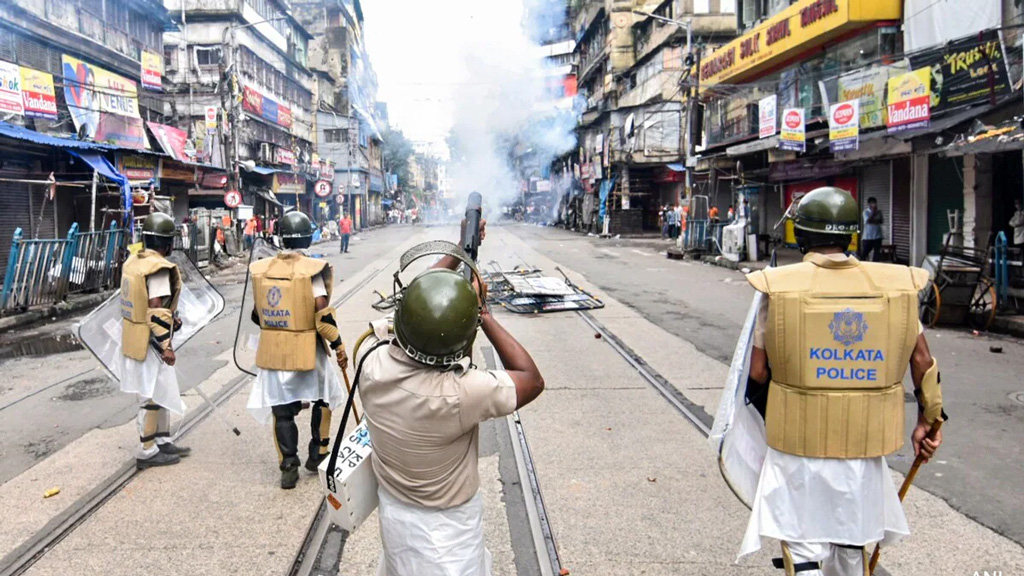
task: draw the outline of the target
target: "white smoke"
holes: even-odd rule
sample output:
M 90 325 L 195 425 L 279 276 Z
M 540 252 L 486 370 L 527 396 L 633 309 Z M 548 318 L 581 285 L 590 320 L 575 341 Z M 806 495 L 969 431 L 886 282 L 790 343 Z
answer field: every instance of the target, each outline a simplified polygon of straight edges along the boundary
M 575 116 L 570 112 L 557 112 L 548 106 L 553 100 L 546 90 L 545 63 L 539 44 L 533 39 L 541 36 L 557 17 L 534 10 L 524 13 L 524 0 L 489 0 L 485 2 L 457 2 L 465 9 L 464 24 L 450 27 L 462 36 L 457 57 L 465 66 L 463 83 L 459 85 L 454 96 L 454 118 L 451 136 L 455 150 L 450 172 L 457 206 L 461 206 L 469 192 L 478 190 L 492 209 L 520 198 L 519 176 L 514 165 L 517 156 L 529 152 L 535 165 L 546 166 L 557 157 L 575 146 Z M 536 7 L 538 0 L 526 0 Z

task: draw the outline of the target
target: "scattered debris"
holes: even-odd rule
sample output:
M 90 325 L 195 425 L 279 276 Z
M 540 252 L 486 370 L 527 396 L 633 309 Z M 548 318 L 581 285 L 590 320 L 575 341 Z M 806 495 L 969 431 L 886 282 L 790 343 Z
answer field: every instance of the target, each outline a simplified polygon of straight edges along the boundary
M 556 267 L 562 278 L 541 276 L 541 270 L 530 266 L 518 266 L 510 270 L 502 270 L 498 263 L 491 261 L 492 270 L 481 275 L 487 284 L 488 303 L 499 305 L 513 313 L 522 314 L 535 314 L 561 311 L 588 310 L 604 308 L 603 302 L 573 283 L 561 269 Z M 595 338 L 600 338 L 600 334 L 595 334 Z
M 751 271 L 752 270 L 748 267 L 742 267 L 740 271 L 745 274 L 749 274 Z
M 569 570 L 565 568 L 561 568 L 559 573 L 560 575 L 561 576 L 567 576 L 571 573 L 570 572 Z
M 655 483 L 657 482 L 657 478 L 655 477 L 647 477 L 647 481 L 651 483 Z
M 595 339 L 601 339 L 602 337 L 600 333 L 595 333 L 594 335 Z
M 60 487 L 54 487 L 45 491 L 43 495 L 44 499 L 50 498 L 60 493 Z
M 1003 347 L 1001 346 L 990 346 L 989 349 L 991 353 L 1001 354 L 1003 351 Z

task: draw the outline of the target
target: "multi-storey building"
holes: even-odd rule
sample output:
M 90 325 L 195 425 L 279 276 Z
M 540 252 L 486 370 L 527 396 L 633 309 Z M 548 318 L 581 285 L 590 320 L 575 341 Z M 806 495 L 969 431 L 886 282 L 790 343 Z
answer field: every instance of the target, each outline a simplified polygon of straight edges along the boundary
M 583 108 L 578 124 L 580 177 L 585 191 L 596 196 L 584 205 L 584 220 L 593 224 L 602 223 L 608 233 L 634 233 L 657 229 L 659 209 L 661 205 L 678 203 L 687 194 L 683 188 L 687 139 L 688 115 L 687 98 L 693 79 L 685 66 L 687 31 L 689 25 L 693 51 L 719 43 L 735 35 L 735 3 L 731 0 L 661 0 L 639 5 L 619 0 L 592 0 L 581 3 L 572 21 L 576 32 L 577 81 Z
M 382 166 L 382 131 L 387 123 L 378 116 L 377 78 L 366 52 L 363 36 L 363 15 L 360 0 L 293 0 L 296 15 L 316 37 L 310 46 L 310 67 L 317 71 L 320 79 L 316 123 L 317 142 L 321 158 L 333 162 L 336 175 L 333 186 L 336 207 L 352 215 L 356 228 L 381 223 L 384 219 L 383 204 L 386 182 Z
M 0 3 L 0 148 L 0 273 L 4 274 L 15 228 L 20 228 L 25 238 L 64 237 L 74 223 L 84 230 L 107 227 L 111 222 L 130 222 L 132 203 L 130 189 L 97 174 L 101 168 L 112 174 L 126 173 L 132 184 L 151 188 L 160 184 L 158 149 L 149 141 L 145 123 L 161 124 L 167 120 L 158 64 L 163 50 L 162 32 L 171 22 L 159 0 L 8 0 Z
M 292 15 L 288 0 L 207 0 L 200 2 L 165 0 L 165 4 L 178 28 L 164 34 L 164 56 L 168 92 L 174 96 L 167 112 L 195 147 L 198 159 L 229 169 L 231 187 L 241 190 L 244 204 L 253 206 L 258 214 L 279 212 L 285 204 L 312 213 L 315 200 L 312 183 L 323 169 L 314 161 L 313 128 L 313 76 L 308 67 L 309 42 L 313 36 Z M 203 182 L 188 183 L 195 191 L 189 195 L 189 205 L 222 206 L 223 190 L 207 189 Z

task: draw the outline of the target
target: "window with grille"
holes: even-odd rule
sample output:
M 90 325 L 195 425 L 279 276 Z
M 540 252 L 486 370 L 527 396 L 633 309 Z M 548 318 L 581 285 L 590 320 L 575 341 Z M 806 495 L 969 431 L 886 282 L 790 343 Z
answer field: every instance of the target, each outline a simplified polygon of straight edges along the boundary
M 348 140 L 348 129 L 326 129 L 324 133 L 324 139 L 325 143 L 346 143 Z
M 221 47 L 196 47 L 195 50 L 197 65 L 202 66 L 218 66 L 221 61 Z

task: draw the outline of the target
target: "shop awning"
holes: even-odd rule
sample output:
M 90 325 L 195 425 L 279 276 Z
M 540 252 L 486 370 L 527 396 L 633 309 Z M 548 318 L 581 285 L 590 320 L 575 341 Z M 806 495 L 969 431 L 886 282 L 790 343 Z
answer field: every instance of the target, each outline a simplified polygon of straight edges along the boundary
M 665 165 L 668 169 L 674 172 L 685 172 L 686 170 L 685 166 L 680 163 L 670 163 Z
M 52 136 L 0 121 L 0 136 L 2 136 L 43 145 L 75 150 L 108 151 L 120 149 L 120 147 Z
M 280 172 L 286 172 L 276 168 L 260 166 L 255 166 L 250 169 L 244 165 L 241 166 L 247 170 L 261 175 L 271 175 Z
M 969 138 L 959 139 L 945 148 L 941 153 L 942 156 L 951 157 L 961 156 L 969 154 L 992 154 L 1004 152 L 1024 150 L 1024 130 L 1016 123 L 986 132 L 974 137 L 973 141 Z
M 71 151 L 72 154 L 88 164 L 99 174 L 114 182 L 121 188 L 122 196 L 122 207 L 125 213 L 125 219 L 131 227 L 134 221 L 131 217 L 132 213 L 133 203 L 130 182 L 127 177 L 117 171 L 113 165 L 98 151 Z
M 742 156 L 756 152 L 765 151 L 771 149 L 777 148 L 779 143 L 779 136 L 773 136 L 771 137 L 729 147 L 726 151 L 727 155 L 731 157 Z
M 275 194 L 271 191 L 265 190 L 256 190 L 257 194 L 262 197 L 269 202 L 270 202 L 279 206 L 285 206 L 277 198 Z

